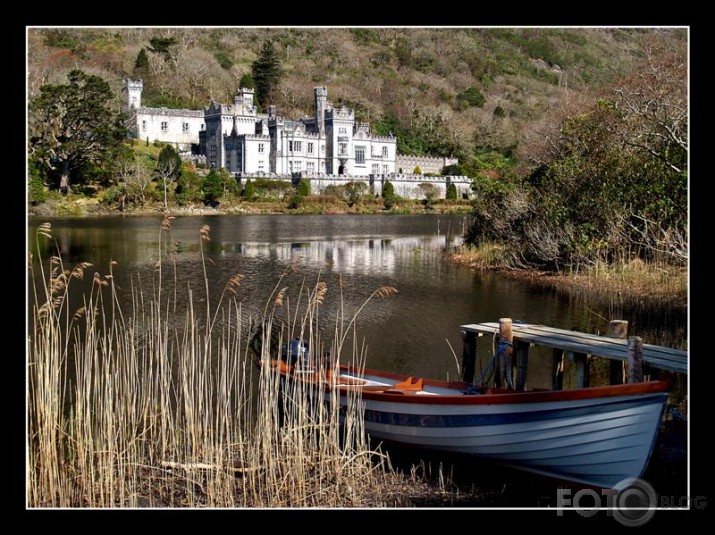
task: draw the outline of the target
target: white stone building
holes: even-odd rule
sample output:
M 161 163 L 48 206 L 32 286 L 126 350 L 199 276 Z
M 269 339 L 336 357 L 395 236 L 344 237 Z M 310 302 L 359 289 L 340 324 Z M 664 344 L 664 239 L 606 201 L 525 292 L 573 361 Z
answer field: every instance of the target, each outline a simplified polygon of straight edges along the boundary
M 345 107 L 336 108 L 328 101 L 326 87 L 314 87 L 315 116 L 292 120 L 277 116 L 275 106 L 270 106 L 267 114 L 257 114 L 253 89 L 239 88 L 232 104 L 220 104 L 212 100 L 204 110 L 149 108 L 141 106 L 142 81 L 126 80 L 124 86 L 127 110 L 135 115 L 134 136 L 140 139 L 174 144 L 180 151 L 190 151 L 204 155 L 209 166 L 227 169 L 238 177 L 266 176 L 295 182 L 298 176 L 311 179 L 313 192 L 319 192 L 330 186 L 341 186 L 353 180 L 365 181 L 372 195 L 380 195 L 385 181 L 390 180 L 398 196 L 417 198 L 423 197 L 420 184 L 429 183 L 435 186 L 440 197 L 445 197 L 447 186 L 454 184 L 460 197 L 469 197 L 471 180 L 462 176 L 428 176 L 411 174 L 418 165 L 424 172 L 439 173 L 446 164 L 457 163 L 456 159 L 396 155 L 396 139 L 393 135 L 379 136 L 372 134 L 367 123 L 356 122 L 353 110 Z
M 389 174 L 395 172 L 396 140 L 395 136 L 372 136 L 366 123 L 356 123 L 353 110 L 345 107 L 335 108 L 327 101 L 327 90 L 323 86 L 314 89 L 315 116 L 292 120 L 275 115 L 275 106 L 270 106 L 266 117 L 259 116 L 253 103 L 253 90 L 240 88 L 232 105 L 220 105 L 212 102 L 205 112 L 206 127 L 199 143 L 208 162 L 218 168 L 226 167 L 231 173 L 252 174 L 260 173 L 285 174 L 367 176 L 371 174 Z
M 294 120 L 287 119 L 276 115 L 274 106 L 270 106 L 267 115 L 257 114 L 253 89 L 239 88 L 232 104 L 219 104 L 212 100 L 204 110 L 150 108 L 141 106 L 142 81 L 125 80 L 124 87 L 127 109 L 135 115 L 134 136 L 138 139 L 171 143 L 182 151 L 194 150 L 206 156 L 209 165 L 242 174 L 285 174 L 300 173 L 308 175 L 348 175 L 352 176 L 387 175 L 395 172 L 396 140 L 394 136 L 375 136 L 370 133 L 369 124 L 356 122 L 353 110 L 345 107 L 335 108 L 327 99 L 327 88 L 319 87 L 314 88 L 315 115 Z
M 197 145 L 199 140 L 199 133 L 203 128 L 205 123 L 203 110 L 195 110 L 145 107 L 141 105 L 141 95 L 143 87 L 142 80 L 135 81 L 125 80 L 124 89 L 126 96 L 126 101 L 129 112 L 135 115 L 134 120 L 135 126 L 132 133 L 136 138 L 150 142 L 157 141 L 174 144 L 180 151 L 190 151 L 193 145 Z

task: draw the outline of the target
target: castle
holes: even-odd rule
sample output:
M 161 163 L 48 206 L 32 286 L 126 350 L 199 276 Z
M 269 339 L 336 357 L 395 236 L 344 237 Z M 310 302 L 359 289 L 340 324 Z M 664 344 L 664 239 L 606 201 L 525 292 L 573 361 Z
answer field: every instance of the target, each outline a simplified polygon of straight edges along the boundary
M 353 110 L 345 107 L 335 108 L 327 99 L 327 88 L 314 87 L 315 116 L 291 120 L 277 116 L 275 106 L 269 106 L 268 114 L 258 114 L 252 89 L 240 88 L 235 95 L 233 104 L 218 104 L 213 99 L 205 110 L 189 110 L 142 107 L 141 102 L 143 81 L 125 80 L 126 107 L 136 115 L 132 134 L 137 138 L 170 143 L 184 151 L 193 150 L 205 156 L 210 167 L 226 169 L 233 174 L 292 174 L 353 176 L 388 175 L 396 172 L 396 139 L 394 135 L 374 136 L 366 123 L 356 122 Z
M 385 182 L 389 179 L 397 195 L 407 198 L 420 198 L 423 194 L 420 186 L 426 182 L 435 186 L 440 197 L 444 197 L 449 184 L 455 184 L 458 194 L 466 199 L 470 194 L 471 179 L 464 176 L 428 176 L 413 173 L 418 166 L 423 173 L 439 174 L 444 166 L 457 163 L 457 159 L 438 157 L 397 155 L 395 135 L 378 136 L 371 133 L 368 124 L 356 121 L 354 111 L 346 107 L 335 108 L 327 99 L 327 88 L 314 87 L 315 116 L 291 120 L 278 116 L 275 106 L 269 106 L 267 114 L 258 114 L 253 89 L 239 88 L 232 104 L 219 104 L 213 100 L 202 110 L 155 108 L 143 107 L 140 102 L 144 83 L 140 80 L 124 80 L 125 104 L 133 119 L 129 135 L 149 142 L 158 141 L 176 146 L 180 151 L 203 155 L 209 167 L 227 169 L 240 181 L 245 177 L 267 177 L 292 180 L 295 185 L 302 177 L 311 181 L 313 191 L 323 191 L 329 186 L 339 186 L 351 181 L 364 181 L 372 194 L 380 195 Z

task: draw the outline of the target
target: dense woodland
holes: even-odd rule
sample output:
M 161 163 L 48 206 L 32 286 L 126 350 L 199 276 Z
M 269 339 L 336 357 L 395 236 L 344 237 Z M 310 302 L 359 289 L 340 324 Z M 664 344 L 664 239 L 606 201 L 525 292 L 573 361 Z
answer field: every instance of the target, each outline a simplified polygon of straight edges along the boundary
M 472 243 L 508 243 L 510 265 L 553 268 L 639 258 L 682 264 L 687 260 L 687 31 L 679 29 L 402 29 L 380 28 L 328 29 L 92 29 L 48 28 L 28 31 L 28 85 L 30 105 L 30 200 L 36 202 L 69 186 L 117 205 L 200 201 L 216 206 L 222 195 L 239 194 L 229 178 L 212 176 L 209 184 L 192 170 L 169 168 L 173 156 L 161 147 L 140 147 L 114 143 L 121 136 L 121 82 L 128 77 L 144 79 L 143 105 L 198 108 L 206 106 L 210 98 L 229 103 L 238 85 L 255 84 L 261 105 L 276 104 L 280 114 L 291 117 L 313 114 L 312 90 L 315 85 L 327 85 L 331 102 L 350 106 L 379 133 L 394 132 L 400 153 L 457 156 L 461 165 L 448 171 L 474 177 L 476 222 L 468 237 Z M 101 149 L 72 161 L 51 131 L 53 120 L 90 92 L 95 95 L 91 117 L 104 117 L 103 126 L 91 135 L 104 140 Z

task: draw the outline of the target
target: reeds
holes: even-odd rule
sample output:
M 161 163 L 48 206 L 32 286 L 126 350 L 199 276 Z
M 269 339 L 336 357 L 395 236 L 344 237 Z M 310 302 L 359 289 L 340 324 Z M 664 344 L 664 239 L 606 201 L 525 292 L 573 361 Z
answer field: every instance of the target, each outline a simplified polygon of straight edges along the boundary
M 256 367 L 249 343 L 252 331 L 261 332 L 260 359 L 276 354 L 281 344 L 296 337 L 308 342 L 317 367 L 334 367 L 344 360 L 359 368 L 366 357 L 355 341 L 355 317 L 337 316 L 330 341 L 320 339 L 321 306 L 331 288 L 321 279 L 310 285 L 288 269 L 268 299 L 264 316 L 246 329 L 239 297 L 243 276 L 235 273 L 226 283 L 219 301 L 211 308 L 203 244 L 210 239 L 210 228 L 204 225 L 199 234 L 204 275 L 205 306 L 196 307 L 192 288 L 187 288 L 186 306 L 177 306 L 177 291 L 163 291 L 163 280 L 171 257 L 161 250 L 151 291 L 147 292 L 138 281 L 132 284 L 130 310 L 123 310 L 113 275 L 95 273 L 91 289 L 78 304 L 70 300 L 69 285 L 83 279 L 91 264 L 83 263 L 68 271 L 59 254 L 51 258 L 46 272 L 42 259 L 30 260 L 33 302 L 28 343 L 27 498 L 28 507 L 316 507 L 393 506 L 410 497 L 408 493 L 399 496 L 384 489 L 400 487 L 384 458 L 370 448 L 364 428 L 359 392 L 342 404 L 300 383 L 282 386 L 278 374 L 268 366 Z M 39 226 L 37 239 L 51 239 L 51 226 Z M 395 289 L 380 288 L 368 298 L 389 296 Z M 171 218 L 164 219 L 161 233 L 171 233 Z M 343 347 L 350 338 L 353 347 Z

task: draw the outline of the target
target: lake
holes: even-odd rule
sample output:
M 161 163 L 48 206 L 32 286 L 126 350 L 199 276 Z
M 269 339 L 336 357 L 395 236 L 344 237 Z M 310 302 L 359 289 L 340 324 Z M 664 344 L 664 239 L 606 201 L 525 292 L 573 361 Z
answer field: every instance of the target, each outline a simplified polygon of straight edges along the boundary
M 460 244 L 470 217 L 452 215 L 253 215 L 249 216 L 190 216 L 173 219 L 171 233 L 161 233 L 161 217 L 49 218 L 66 269 L 86 260 L 102 275 L 109 273 L 110 262 L 117 261 L 112 270 L 125 314 L 130 308 L 132 283 L 150 293 L 157 274 L 154 268 L 160 256 L 160 239 L 168 252 L 163 267 L 164 283 L 181 289 L 191 288 L 196 303 L 206 303 L 200 245 L 201 226 L 210 225 L 210 241 L 204 243 L 210 302 L 215 305 L 229 278 L 236 273 L 245 276 L 236 296 L 241 303 L 244 322 L 261 315 L 276 286 L 287 287 L 287 296 L 296 303 L 301 286 L 312 287 L 321 279 L 329 287 L 321 308 L 323 335 L 330 335 L 338 312 L 349 320 L 375 290 L 383 286 L 394 286 L 399 293 L 387 299 L 371 299 L 357 318 L 357 341 L 365 344 L 366 366 L 443 379 L 456 379 L 461 358 L 460 324 L 497 320 L 501 317 L 596 333 L 606 330 L 610 312 L 592 304 L 565 299 L 552 291 L 494 273 L 476 273 L 450 263 L 443 258 L 444 249 Z M 662 320 L 650 318 L 636 333 L 648 343 L 662 343 L 660 339 L 679 341 L 686 329 L 686 319 L 665 314 Z M 533 349 L 527 381 L 527 387 L 550 387 L 550 353 Z M 492 340 L 481 338 L 478 344 L 478 360 L 485 364 L 493 353 Z M 46 219 L 29 219 L 29 247 L 36 253 L 35 228 Z M 82 283 L 73 282 L 76 292 L 90 291 L 91 273 Z M 39 247 L 46 261 L 56 246 L 47 242 Z M 292 267 L 296 270 L 278 281 Z

